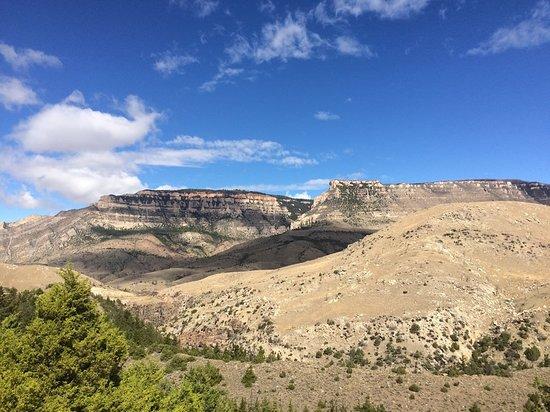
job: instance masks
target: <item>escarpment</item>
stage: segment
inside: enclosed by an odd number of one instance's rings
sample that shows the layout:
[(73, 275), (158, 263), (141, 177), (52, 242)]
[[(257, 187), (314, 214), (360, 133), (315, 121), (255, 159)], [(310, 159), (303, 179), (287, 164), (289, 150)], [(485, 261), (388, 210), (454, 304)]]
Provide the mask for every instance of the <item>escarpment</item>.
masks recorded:
[(378, 181), (354, 181), (332, 180), (327, 192), (316, 198), (311, 209), (305, 213), (292, 225), (294, 228), (328, 224), (375, 230), (379, 229), (407, 214), (441, 204), (464, 202), (499, 201), (521, 201), (550, 205), (550, 185), (537, 182), (526, 182), (518, 180), (480, 180), (446, 181), (427, 183), (417, 183), (383, 184)]
[(98, 202), (82, 209), (61, 212), (54, 216), (37, 217), (12, 223), (4, 223), (0, 229), (0, 260), (5, 262), (22, 263), (63, 264), (69, 260), (80, 270), (100, 277), (116, 273), (140, 273), (167, 267), (180, 260), (193, 257), (208, 256), (244, 241), (280, 233), (289, 229), (292, 219), (309, 209), (311, 201), (268, 195), (256, 192), (221, 190), (188, 190), (166, 191), (144, 190), (134, 194), (102, 196)]

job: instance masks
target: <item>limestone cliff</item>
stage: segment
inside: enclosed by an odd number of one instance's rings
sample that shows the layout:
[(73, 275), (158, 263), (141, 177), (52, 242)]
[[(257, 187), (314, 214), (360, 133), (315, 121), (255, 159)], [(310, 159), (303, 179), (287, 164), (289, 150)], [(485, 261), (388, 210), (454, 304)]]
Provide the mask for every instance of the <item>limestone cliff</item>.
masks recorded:
[(22, 263), (62, 264), (70, 259), (81, 270), (100, 277), (112, 273), (137, 273), (169, 266), (171, 262), (191, 257), (207, 256), (249, 239), (281, 233), (289, 229), (292, 220), (309, 209), (311, 201), (244, 191), (210, 190), (188, 190), (166, 191), (145, 190), (134, 194), (102, 196), (97, 203), (82, 209), (61, 212), (54, 216), (36, 217), (12, 223), (4, 223), (0, 229), (0, 261)]
[(330, 184), (329, 190), (316, 198), (312, 208), (292, 224), (294, 228), (325, 224), (347, 226), (372, 230), (378, 229), (409, 213), (441, 204), (461, 202), (494, 201), (523, 201), (550, 205), (550, 185), (536, 182), (527, 182), (516, 180), (473, 180), (420, 183), (383, 184), (378, 181), (355, 181), (333, 180)]

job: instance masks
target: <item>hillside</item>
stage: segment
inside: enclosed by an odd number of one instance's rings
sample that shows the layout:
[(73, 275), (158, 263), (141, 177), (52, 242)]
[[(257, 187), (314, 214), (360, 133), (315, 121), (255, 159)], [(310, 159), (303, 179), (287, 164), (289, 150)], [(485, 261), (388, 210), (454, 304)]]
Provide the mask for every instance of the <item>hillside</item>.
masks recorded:
[(285, 359), (313, 361), (321, 354), (361, 347), (369, 361), (391, 364), (408, 361), (424, 367), (440, 369), (455, 364), (463, 357), (469, 358), (478, 339), (508, 330), (514, 335), (527, 328), (523, 345), (537, 344), (544, 353), (548, 353), (548, 325), (545, 321), (550, 293), (548, 264), (550, 260), (550, 210), (547, 206), (517, 202), (480, 202), (442, 205), (414, 213), (337, 253), (304, 263), (278, 269), (218, 274), (199, 281), (181, 284), (161, 291), (150, 308), (142, 307), (140, 311), (153, 317), (186, 344), (221, 345), (235, 344), (277, 353)]
[(170, 267), (176, 262), (191, 258), (208, 256), (250, 239), (281, 233), (289, 229), (291, 221), (310, 207), (310, 201), (243, 191), (186, 190), (168, 191), (145, 190), (132, 195), (104, 196), (96, 203), (86, 208), (63, 212), (51, 217), (32, 217), (13, 223), (3, 223), (0, 227), (0, 261), (26, 264), (35, 263), (59, 266), (71, 261), (77, 269), (100, 279), (111, 274), (137, 274)]
[(516, 180), (480, 180), (446, 181), (427, 183), (419, 183), (383, 184), (378, 181), (352, 181), (332, 180), (330, 184), (329, 190), (315, 199), (313, 207), (292, 224), (293, 228), (328, 225), (336, 225), (373, 230), (377, 230), (407, 214), (441, 204), (464, 202), (495, 201), (523, 201), (550, 205), (550, 185), (536, 182), (527, 182)]
[(359, 240), (371, 232), (358, 229), (343, 229), (335, 227), (314, 228), (290, 230), (280, 234), (260, 238), (247, 241), (221, 252), (208, 257), (191, 259), (178, 263), (167, 269), (135, 275), (107, 277), (103, 280), (114, 286), (128, 290), (143, 292), (149, 292), (162, 289), (175, 283), (187, 282), (203, 278), (217, 273), (265, 269), (274, 269), (308, 261), (343, 250), (348, 245)]

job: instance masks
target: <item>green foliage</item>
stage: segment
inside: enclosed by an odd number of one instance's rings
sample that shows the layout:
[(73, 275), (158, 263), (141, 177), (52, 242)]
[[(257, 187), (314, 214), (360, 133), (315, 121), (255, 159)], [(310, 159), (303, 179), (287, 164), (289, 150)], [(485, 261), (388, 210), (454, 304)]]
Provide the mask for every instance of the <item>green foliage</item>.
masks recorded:
[(213, 359), (227, 361), (236, 361), (256, 363), (262, 363), (266, 361), (271, 362), (280, 358), (272, 353), (266, 358), (264, 349), (260, 348), (258, 352), (254, 352), (237, 345), (233, 345), (223, 349), (218, 346), (192, 347), (187, 347), (182, 349), (183, 352), (193, 356), (200, 356), (209, 359)]
[(204, 411), (227, 410), (233, 405), (226, 397), (225, 393), (216, 386), (223, 380), (218, 370), (209, 364), (192, 369), (186, 373), (179, 385), (175, 386), (166, 379), (162, 370), (154, 362), (137, 362), (122, 372), (122, 379), (120, 383), (112, 392), (106, 403), (108, 410), (129, 412), (154, 411)]
[[(57, 411), (139, 412), (143, 411), (220, 412), (282, 412), (284, 408), (267, 400), (250, 404), (233, 402), (220, 387), (222, 377), (218, 370), (209, 364), (187, 369), (187, 362), (195, 359), (178, 353), (175, 342), (164, 338), (123, 308), (120, 303), (99, 299), (103, 311), (89, 291), (91, 286), (70, 269), (63, 269), (60, 273), (64, 282), (51, 287), (43, 293), (38, 291), (21, 293), (5, 289), (0, 289), (0, 312), (2, 319), (0, 326), (0, 412), (17, 411)], [(169, 360), (165, 368), (153, 360), (127, 362), (127, 350), (130, 345), (145, 354), (145, 348), (156, 351)], [(242, 383), (250, 388), (257, 379), (250, 366), (244, 374)], [(166, 371), (186, 370), (177, 385), (166, 378)], [(383, 406), (374, 406), (368, 401), (357, 407), (356, 411), (383, 412)], [(345, 412), (345, 408), (332, 403), (329, 410), (336, 412)], [(251, 358), (257, 361), (265, 360), (265, 354), (260, 351)], [(250, 356), (250, 352), (234, 349), (233, 354)], [(294, 382), (290, 379), (288, 389), (294, 389)], [(352, 358), (362, 359), (362, 355), (355, 353)], [(288, 411), (296, 410), (289, 404)]]
[(166, 364), (165, 371), (167, 373), (171, 373), (175, 371), (185, 371), (187, 368), (188, 358), (184, 357), (183, 355), (177, 354)]
[(29, 291), (17, 292), (17, 290), (13, 288), (5, 288), (0, 286), (0, 323), (9, 316), (10, 318), (9, 322), (12, 327), (24, 328), (29, 324), (34, 317), (36, 298), (43, 292), (39, 289)]
[(109, 319), (119, 330), (123, 332), (129, 343), (129, 351), (133, 358), (140, 358), (144, 356), (146, 351), (155, 351), (164, 353), (170, 350), (173, 354), (179, 350), (175, 340), (160, 333), (155, 327), (139, 318), (123, 306), (122, 302), (112, 300), (98, 296), (94, 296)]
[(468, 411), (471, 412), (481, 412), (481, 409), (478, 403), (476, 402), (471, 406), (469, 407)]
[(540, 356), (540, 350), (535, 346), (531, 346), (533, 347), (527, 348), (524, 352), (525, 356), (529, 361), (534, 362), (538, 360)]
[(202, 227), (189, 225), (191, 226), (179, 227), (174, 226), (152, 227), (121, 228), (98, 226), (94, 226), (90, 229), (100, 236), (106, 238), (114, 238), (139, 234), (151, 234), (159, 239), (163, 243), (168, 246), (174, 246), (179, 242), (177, 236), (183, 233), (188, 233), (188, 232), (208, 235), (216, 241), (220, 241), (230, 239), (229, 237), (215, 231), (208, 230)]
[(386, 412), (386, 408), (382, 405), (378, 405), (378, 406), (371, 403), (368, 397), (367, 397), (364, 403), (355, 407), (354, 410), (360, 412)]
[(245, 387), (249, 388), (250, 387), (256, 382), (257, 378), (255, 374), (254, 373), (252, 366), (249, 366), (246, 370), (242, 377), (241, 381)]
[(550, 411), (550, 386), (536, 379), (533, 386), (535, 387), (536, 391), (528, 395), (528, 399), (523, 408), (524, 412), (543, 412)]
[(420, 392), (420, 388), (417, 384), (413, 384), (411, 385), (410, 385), (408, 389), (413, 392)]
[(107, 394), (113, 385), (117, 384), (122, 365), (126, 358), (127, 344), (121, 333), (101, 314), (91, 296), (89, 284), (79, 279), (76, 273), (70, 269), (64, 269), (59, 272), (65, 283), (55, 285), (37, 298), (33, 317), (24, 328), (12, 323), (9, 315), (0, 326), (0, 407), (4, 410), (56, 410), (81, 409)]
[(418, 334), (420, 330), (420, 326), (416, 323), (413, 323), (410, 328), (410, 333)]

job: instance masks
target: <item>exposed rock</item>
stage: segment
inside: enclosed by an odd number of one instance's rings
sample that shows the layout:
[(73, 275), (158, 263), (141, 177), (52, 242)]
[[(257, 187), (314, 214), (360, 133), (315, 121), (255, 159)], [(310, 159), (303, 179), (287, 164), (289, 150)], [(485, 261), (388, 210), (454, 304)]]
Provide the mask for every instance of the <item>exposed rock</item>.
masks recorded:
[(4, 224), (0, 231), (0, 261), (16, 263), (38, 263), (60, 265), (70, 260), (83, 272), (101, 277), (110, 273), (140, 273), (169, 266), (175, 261), (191, 257), (207, 256), (249, 239), (281, 233), (289, 229), (292, 219), (309, 209), (311, 201), (269, 195), (253, 192), (217, 190), (189, 190), (163, 191), (145, 190), (131, 195), (109, 195), (101, 197), (98, 202), (86, 208), (61, 212), (54, 216), (28, 218), (18, 222)]
[(516, 180), (480, 180), (446, 181), (429, 183), (397, 184), (383, 184), (378, 181), (355, 181), (333, 180), (330, 184), (329, 190), (316, 198), (312, 208), (292, 224), (293, 228), (327, 224), (348, 226), (373, 230), (379, 229), (403, 216), (412, 212), (440, 204), (462, 202), (495, 201), (523, 201), (550, 205), (550, 185), (536, 182), (527, 182)]

